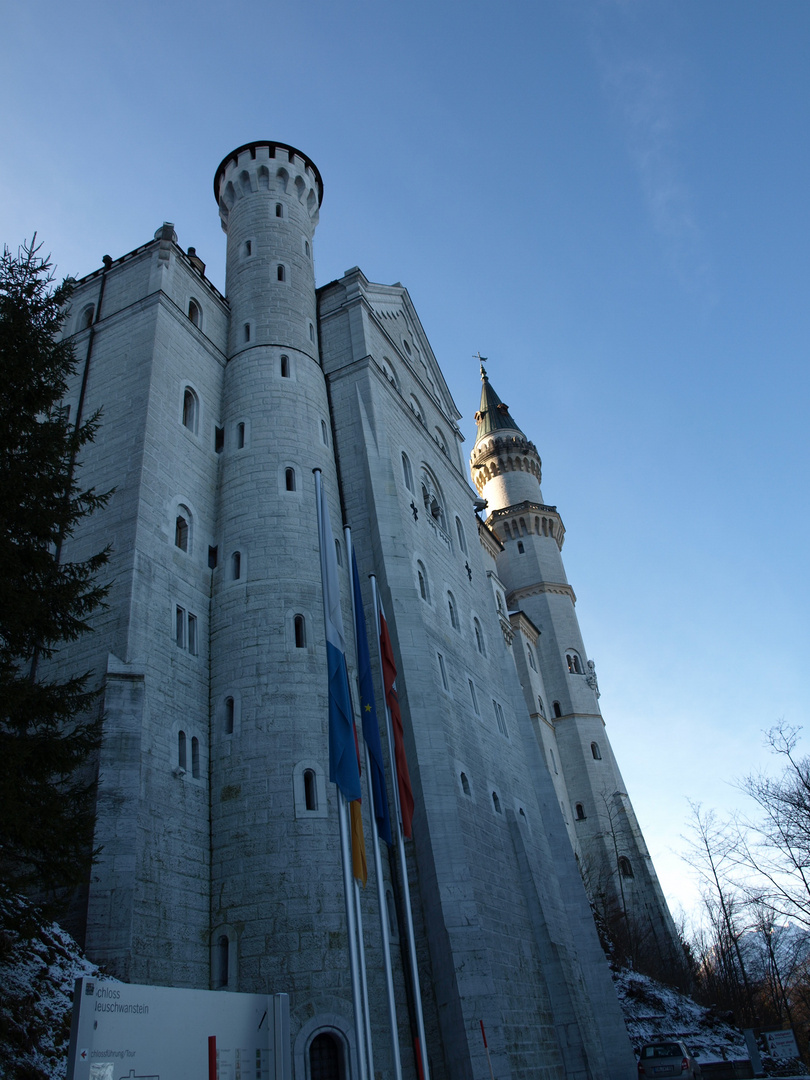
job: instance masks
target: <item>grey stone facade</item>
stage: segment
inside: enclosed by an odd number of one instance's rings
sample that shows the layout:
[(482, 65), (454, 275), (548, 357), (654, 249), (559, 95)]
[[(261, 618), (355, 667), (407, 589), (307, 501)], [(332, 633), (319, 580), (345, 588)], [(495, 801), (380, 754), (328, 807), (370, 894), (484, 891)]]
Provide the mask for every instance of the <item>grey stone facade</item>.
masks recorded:
[[(674, 930), (608, 742), (562, 562), (562, 523), (541, 498), (539, 457), (520, 429), (480, 434), (473, 453), (474, 477), (489, 506), (482, 521), (460, 450), (459, 414), (405, 288), (370, 284), (358, 268), (316, 291), (312, 250), (322, 196), (321, 175), (303, 154), (282, 144), (259, 142), (229, 154), (216, 173), (215, 192), (227, 240), (227, 300), (211, 285), (193, 248), (183, 253), (169, 224), (151, 242), (78, 282), (65, 331), (73, 335), (80, 366), (67, 405), (84, 416), (101, 407), (102, 428), (82, 461), (81, 481), (116, 490), (108, 509), (84, 524), (68, 555), (80, 557), (112, 542), (110, 602), (90, 635), (60, 656), (61, 665), (95, 671), (104, 688), (104, 740), (100, 755), (97, 842), (102, 848), (75, 924), (91, 957), (128, 981), (229, 990), (289, 992), (296, 1080), (309, 1078), (311, 1040), (326, 1031), (336, 1040), (341, 1076), (357, 1076), (334, 788), (328, 783), (326, 669), (313, 471), (321, 469), (333, 525), (350, 524), (363, 584), (375, 573), (391, 629), (416, 809), (408, 859), (429, 1060), (433, 1077), (485, 1080), (489, 1073), (478, 1021), (485, 1023), (497, 1077), (621, 1078), (633, 1075), (634, 1063), (582, 880), (581, 867), (674, 957)], [(372, 859), (362, 904), (377, 1076), (392, 1076)], [(392, 919), (392, 954), (404, 1075), (416, 1078), (407, 977), (399, 946), (405, 930)], [(350, 580), (343, 537), (337, 535), (347, 637), (351, 638)], [(383, 853), (383, 872), (392, 894), (401, 891), (394, 860)], [(519, 455), (504, 453), (504, 437), (522, 441)], [(373, 627), (371, 598), (364, 585), (365, 617)]]

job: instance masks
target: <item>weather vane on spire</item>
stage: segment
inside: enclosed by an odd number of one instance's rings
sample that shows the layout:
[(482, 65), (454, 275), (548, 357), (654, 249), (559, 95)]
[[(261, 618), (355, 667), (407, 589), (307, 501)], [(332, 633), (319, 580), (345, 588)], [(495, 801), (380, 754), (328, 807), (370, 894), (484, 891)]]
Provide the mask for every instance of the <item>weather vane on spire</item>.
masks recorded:
[(475, 354), (474, 353), (473, 358), (478, 360), (481, 370), (482, 376), (486, 374), (484, 367), (484, 362), (489, 360), (487, 357), (481, 357), (480, 350)]

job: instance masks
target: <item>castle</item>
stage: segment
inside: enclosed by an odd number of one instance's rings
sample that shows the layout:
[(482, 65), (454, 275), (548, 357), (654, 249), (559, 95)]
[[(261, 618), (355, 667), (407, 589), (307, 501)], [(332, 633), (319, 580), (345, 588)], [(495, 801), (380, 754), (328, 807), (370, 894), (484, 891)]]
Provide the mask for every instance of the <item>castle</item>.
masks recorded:
[[(227, 242), (226, 297), (216, 291), (193, 247), (184, 252), (170, 223), (146, 244), (78, 281), (64, 329), (74, 340), (78, 371), (67, 403), (77, 421), (102, 408), (102, 427), (84, 452), (80, 481), (115, 493), (108, 507), (83, 523), (66, 554), (80, 559), (112, 543), (109, 602), (89, 636), (65, 649), (58, 662), (73, 671), (93, 669), (103, 687), (104, 734), (98, 765), (97, 863), (73, 913), (73, 927), (91, 957), (125, 981), (190, 987), (290, 994), (294, 1080), (361, 1077), (353, 1024), (334, 789), (327, 778), (327, 679), (313, 469), (320, 469), (334, 527), (347, 637), (351, 639), (350, 568), (339, 522), (351, 525), (369, 628), (375, 625), (367, 575), (376, 574), (392, 637), (415, 807), (412, 841), (406, 843), (427, 1056), (435, 1080), (490, 1076), (480, 1020), (498, 1080), (517, 1077), (626, 1078), (636, 1069), (588, 898), (633, 943), (670, 966), (678, 965), (678, 940), (605, 731), (593, 663), (588, 662), (561, 556), (565, 529), (557, 509), (542, 499), (540, 455), (527, 434), (533, 418), (501, 403), (482, 365), (482, 394), (470, 475), (462, 457), (458, 412), (405, 287), (370, 283), (358, 267), (316, 290), (312, 247), (324, 189), (315, 164), (290, 145), (261, 141), (235, 149), (217, 168), (213, 189)], [(415, 1080), (414, 1001), (403, 956), (402, 881), (386, 847), (383, 862), (403, 1076)], [(393, 1076), (373, 887), (361, 896), (376, 1076)]]

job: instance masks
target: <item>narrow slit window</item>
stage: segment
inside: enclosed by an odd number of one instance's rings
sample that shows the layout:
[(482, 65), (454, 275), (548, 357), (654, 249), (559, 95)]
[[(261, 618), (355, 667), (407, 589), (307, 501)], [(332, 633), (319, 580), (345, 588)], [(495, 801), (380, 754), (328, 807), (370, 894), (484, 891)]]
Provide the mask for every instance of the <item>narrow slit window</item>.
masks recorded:
[(476, 716), (480, 716), (480, 714), (474, 682), (470, 678), (468, 681), (473, 710)]
[(469, 796), (471, 792), (469, 781), (465, 773), (463, 771), (460, 775), (462, 789), (465, 795)]
[(225, 700), (225, 733), (231, 735), (234, 731), (235, 711), (234, 698), (229, 695)]
[(175, 530), (175, 546), (184, 552), (188, 552), (189, 540), (189, 528), (188, 521), (184, 515), (180, 514), (176, 517)]
[(498, 729), (501, 734), (508, 737), (508, 731), (502, 707), (497, 701), (493, 699), (493, 705)]
[(407, 454), (403, 452), (402, 455), (402, 464), (404, 480), (407, 489), (413, 493), (413, 476), (411, 464)]
[(583, 805), (581, 803), (577, 803), (575, 808), (576, 812), (576, 820), (585, 820), (586, 817)]
[(280, 359), (280, 372), (282, 378), (290, 378), (290, 366), (289, 357), (286, 355), (282, 355)]
[(449, 686), (443, 655), (437, 652), (437, 656), (441, 679), (444, 690), (449, 692)]
[(215, 429), (215, 451), (217, 454), (222, 453), (224, 449), (225, 433), (224, 427), (217, 426)]
[(233, 580), (240, 580), (242, 568), (242, 560), (240, 551), (233, 551), (231, 558), (231, 576)]
[(477, 649), (480, 654), (485, 656), (486, 654), (483, 636), (481, 626), (479, 621), (476, 617), (474, 620), (474, 629)]
[(246, 343), (251, 341), (251, 328), (249, 323), (244, 323), (244, 340)]
[(493, 791), (492, 794), (493, 805), (495, 810), (498, 814), (502, 814), (500, 802), (497, 792)]
[(278, 218), (283, 218), (283, 206), (281, 203), (277, 203), (275, 207), (275, 216)]
[(305, 806), (308, 811), (314, 811), (318, 809), (317, 800), (316, 775), (313, 769), (308, 769), (304, 771), (303, 778), (304, 782)]
[(304, 244), (305, 254), (308, 259), (310, 256), (310, 247), (309, 242), (305, 239)]
[(285, 485), (287, 491), (296, 491), (295, 478), (295, 471), (291, 468), (287, 468), (285, 471)]
[(241, 449), (245, 447), (245, 422), (239, 422), (236, 427), (236, 448)]
[(295, 648), (302, 649), (306, 647), (306, 627), (304, 615), (297, 614), (294, 619), (294, 628)]
[(315, 337), (314, 325), (310, 321), (309, 326), (309, 335), (310, 341), (314, 343)]
[(218, 559), (218, 546), (209, 546), (208, 553), (208, 567), (212, 570), (217, 567)]
[(175, 613), (175, 639), (176, 643), (179, 648), (185, 648), (185, 610), (181, 607), (177, 605)]
[(321, 434), (322, 442), (327, 446), (329, 445), (328, 438), (328, 431), (327, 426), (325, 420), (321, 419)]
[(339, 539), (335, 539), (336, 558), (338, 566), (342, 567), (343, 563), (342, 550), (341, 545)]
[(591, 748), (592, 758), (595, 760), (602, 760), (601, 750), (596, 742), (591, 742)]
[(188, 616), (188, 650), (191, 655), (198, 655), (198, 649), (197, 616), (190, 614)]
[(283, 264), (279, 264), (277, 267), (277, 281), (282, 282), (286, 281), (286, 270)]
[(191, 747), (192, 773), (192, 777), (199, 780), (200, 774), (200, 753), (199, 740), (196, 736), (192, 738)]
[(178, 733), (178, 768), (186, 771), (187, 763), (187, 742), (185, 732), (181, 730)]
[(248, 239), (245, 243), (245, 256), (252, 256), (252, 241)]
[(218, 940), (217, 947), (217, 960), (218, 972), (216, 981), (219, 988), (226, 988), (229, 984), (230, 943), (227, 935), (221, 935)]
[(182, 418), (182, 422), (185, 427), (194, 433), (197, 433), (198, 421), (198, 400), (196, 395), (190, 387), (186, 387), (184, 392)]
[(553, 712), (555, 718), (560, 718), (562, 715), (561, 707), (559, 701), (553, 701)]

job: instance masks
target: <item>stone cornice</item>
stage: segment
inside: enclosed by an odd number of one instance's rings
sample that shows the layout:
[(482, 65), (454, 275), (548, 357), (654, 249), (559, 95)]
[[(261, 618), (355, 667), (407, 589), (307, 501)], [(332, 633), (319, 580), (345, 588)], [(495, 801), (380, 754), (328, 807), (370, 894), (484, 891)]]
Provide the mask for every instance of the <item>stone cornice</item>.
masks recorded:
[(526, 614), (522, 611), (510, 611), (509, 616), (510, 622), (515, 632), (521, 632), (531, 644), (536, 644), (540, 631)]
[(571, 586), (566, 583), (540, 582), (532, 585), (516, 589), (508, 594), (507, 599), (511, 607), (516, 602), (528, 597), (544, 593), (551, 593), (569, 596), (573, 604), (576, 604), (576, 597), (574, 591)]

